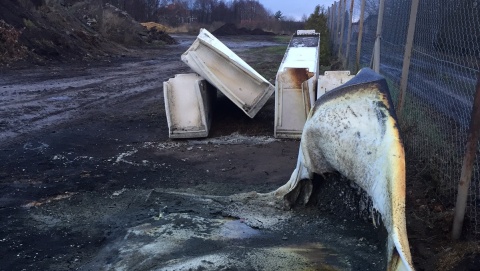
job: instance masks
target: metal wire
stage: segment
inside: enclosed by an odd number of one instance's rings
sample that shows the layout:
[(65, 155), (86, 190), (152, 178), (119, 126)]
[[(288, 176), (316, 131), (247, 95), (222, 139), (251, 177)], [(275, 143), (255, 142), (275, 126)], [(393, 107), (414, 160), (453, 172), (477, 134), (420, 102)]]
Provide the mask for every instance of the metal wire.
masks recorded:
[[(420, 1), (418, 10), (408, 82), (401, 122), (407, 158), (407, 174), (410, 188), (428, 188), (429, 199), (431, 204), (441, 204), (445, 210), (453, 210), (464, 155), (477, 75), (480, 70), (480, 0), (453, 1), (449, 0)], [(412, 1), (385, 0), (381, 41), (380, 72), (387, 80), (395, 105), (398, 100), (409, 20)], [(340, 54), (345, 68), (356, 74), (356, 56), (359, 27), (361, 0), (347, 0), (346, 3), (332, 5), (330, 30), (342, 40), (343, 45)], [(379, 0), (366, 0), (363, 33), (360, 54), (360, 68), (370, 66), (376, 35)], [(480, 147), (474, 168), (467, 209), (469, 232), (480, 239)], [(337, 29), (341, 13), (345, 13), (344, 35), (340, 38), (341, 29)], [(351, 1), (355, 1), (352, 20), (348, 17)], [(348, 26), (352, 25), (350, 44), (347, 44)], [(340, 41), (333, 44), (335, 55), (338, 51)], [(345, 54), (346, 46), (350, 46), (348, 59)], [(343, 9), (339, 13), (334, 7)]]

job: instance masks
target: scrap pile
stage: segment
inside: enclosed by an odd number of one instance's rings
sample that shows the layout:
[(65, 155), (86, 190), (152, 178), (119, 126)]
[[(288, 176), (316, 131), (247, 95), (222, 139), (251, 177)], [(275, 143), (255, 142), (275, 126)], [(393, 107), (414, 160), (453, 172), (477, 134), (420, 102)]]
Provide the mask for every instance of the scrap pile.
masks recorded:
[(403, 147), (386, 79), (369, 69), (363, 69), (354, 77), (347, 71), (330, 71), (319, 77), (319, 52), (320, 36), (313, 30), (300, 30), (293, 36), (277, 73), (275, 88), (209, 32), (202, 30), (194, 43), (181, 57), (197, 74), (178, 75), (163, 84), (170, 138), (207, 137), (210, 123), (212, 98), (215, 94), (215, 88), (222, 92), (249, 116), (253, 118), (275, 90), (275, 137), (286, 138), (302, 138), (296, 167), (287, 183), (269, 195), (283, 198), (290, 204), (307, 203), (313, 191), (313, 173), (321, 174), (338, 172), (356, 183), (372, 198), (373, 206), (381, 215), (383, 224), (387, 231), (387, 270), (413, 270), (405, 223), (405, 160)]
[(192, 68), (197, 74), (186, 74), (178, 75), (164, 83), (164, 97), (170, 138), (182, 138), (207, 137), (211, 120), (211, 110), (212, 100), (216, 95), (215, 88), (219, 90), (250, 117), (253, 118), (274, 92), (274, 87), (251, 67), (210, 33), (203, 28), (197, 38), (188, 50), (181, 57), (182, 61)]
[(317, 87), (319, 62), (318, 62), (320, 38), (318, 33), (313, 30), (300, 30), (293, 36), (277, 74), (275, 87), (207, 30), (202, 29), (194, 42), (180, 58), (196, 73), (186, 74), (179, 74), (164, 83), (164, 98), (170, 138), (187, 138), (208, 137), (212, 116), (212, 107), (216, 94), (216, 89), (220, 91), (252, 119), (275, 91), (275, 137), (282, 138), (300, 138), (307, 116), (317, 97), (317, 89), (322, 89), (323, 93), (345, 82), (350, 79), (349, 72), (344, 72), (339, 75), (341, 79), (332, 84), (329, 74), (325, 73), (325, 80), (320, 80)]

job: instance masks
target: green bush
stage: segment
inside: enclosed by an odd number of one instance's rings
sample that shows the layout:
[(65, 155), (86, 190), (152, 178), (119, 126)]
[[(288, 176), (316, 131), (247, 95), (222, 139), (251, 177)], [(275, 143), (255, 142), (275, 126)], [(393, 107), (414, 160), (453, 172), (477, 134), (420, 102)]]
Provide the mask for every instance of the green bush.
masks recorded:
[(320, 65), (324, 65), (326, 66), (330, 65), (330, 60), (329, 31), (327, 25), (327, 20), (328, 20), (326, 11), (324, 6), (316, 5), (314, 12), (308, 18), (305, 23), (305, 29), (315, 29), (317, 33), (320, 33)]

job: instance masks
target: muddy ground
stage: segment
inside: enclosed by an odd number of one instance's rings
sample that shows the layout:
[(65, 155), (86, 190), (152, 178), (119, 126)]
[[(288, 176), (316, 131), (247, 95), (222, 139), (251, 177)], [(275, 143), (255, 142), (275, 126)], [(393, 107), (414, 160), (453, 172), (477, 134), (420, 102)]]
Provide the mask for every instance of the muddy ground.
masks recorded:
[[(269, 192), (286, 183), (295, 166), (299, 143), (295, 140), (278, 140), (273, 138), (274, 96), (252, 120), (226, 98), (219, 95), (209, 138), (196, 140), (169, 140), (163, 99), (162, 82), (178, 73), (191, 72), (190, 68), (180, 61), (180, 56), (195, 39), (190, 36), (176, 36), (180, 44), (139, 51), (132, 50), (126, 57), (113, 57), (94, 62), (81, 62), (2, 70), (0, 80), (0, 264), (0, 270), (364, 270), (385, 270), (382, 232), (358, 214), (358, 199), (365, 197), (346, 181), (332, 174), (329, 182), (319, 181), (317, 200), (310, 206), (287, 210), (282, 202), (256, 195), (252, 191)], [(248, 49), (270, 46), (286, 46), (289, 40), (272, 37), (232, 38), (221, 39), (255, 67), (279, 65), (282, 56)], [(431, 255), (418, 257), (414, 244), (414, 260), (419, 270), (435, 270)], [(273, 83), (273, 75), (269, 72), (266, 78)]]

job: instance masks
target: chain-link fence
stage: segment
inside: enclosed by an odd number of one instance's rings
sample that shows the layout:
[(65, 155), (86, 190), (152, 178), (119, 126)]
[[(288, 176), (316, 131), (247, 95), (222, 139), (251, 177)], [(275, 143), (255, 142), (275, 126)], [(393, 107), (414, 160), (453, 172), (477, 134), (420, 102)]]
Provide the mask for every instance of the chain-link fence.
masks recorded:
[[(343, 63), (343, 67), (355, 74), (360, 68), (372, 66), (375, 38), (380, 37), (380, 59), (379, 72), (386, 77), (398, 113), (403, 134), (407, 159), (407, 189), (421, 189), (428, 200), (438, 202), (440, 211), (451, 211), (454, 206), (464, 158), (476, 82), (480, 69), (480, 0), (445, 0), (423, 1), (408, 0), (404, 1), (386, 0), (339, 0), (328, 8), (328, 22), (334, 52)], [(480, 237), (480, 149), (475, 160), (472, 180), (469, 190), (466, 223), (469, 233)], [(413, 40), (411, 51), (408, 46), (409, 25)], [(377, 35), (377, 26), (381, 26), (381, 35)], [(410, 17), (416, 14), (416, 20), (412, 21)], [(402, 84), (402, 78), (409, 78)]]

